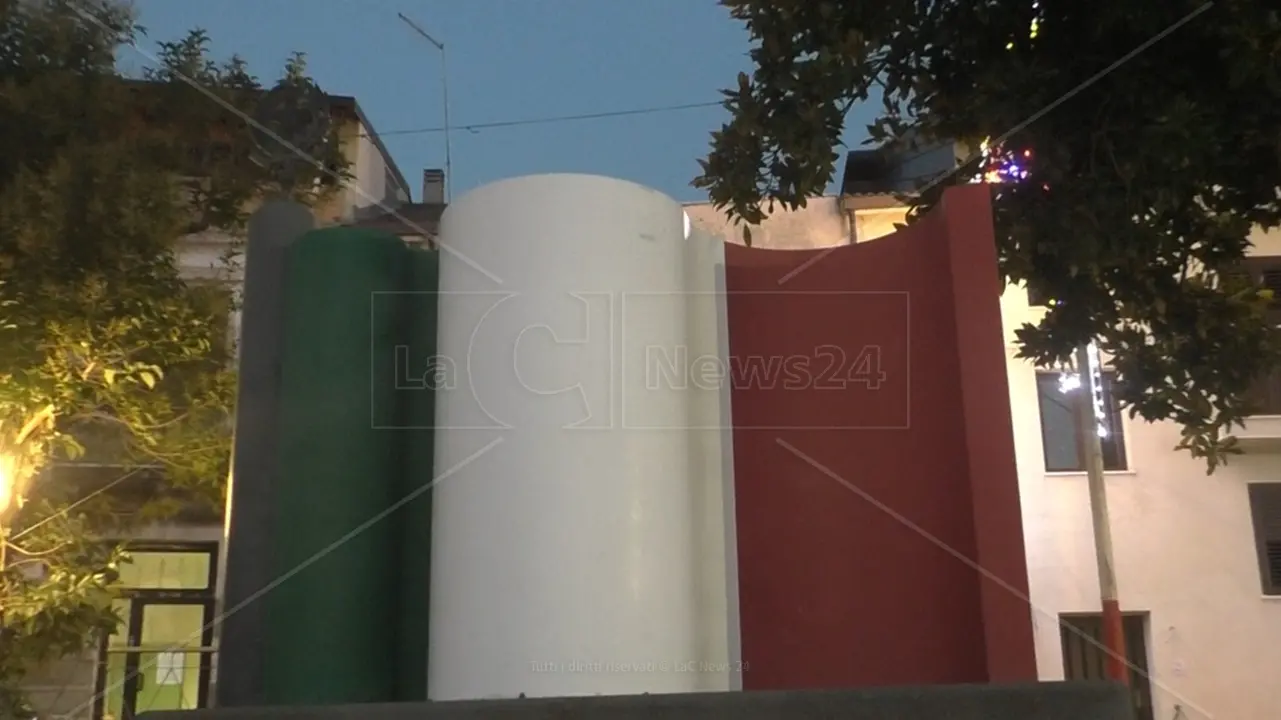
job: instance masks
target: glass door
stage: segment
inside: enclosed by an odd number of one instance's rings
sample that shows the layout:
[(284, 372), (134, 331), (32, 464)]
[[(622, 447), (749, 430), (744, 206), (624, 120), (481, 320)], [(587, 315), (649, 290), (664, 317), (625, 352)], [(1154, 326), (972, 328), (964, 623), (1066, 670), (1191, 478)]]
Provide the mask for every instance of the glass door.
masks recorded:
[(208, 684), (202, 680), (208, 672), (206, 660), (208, 653), (203, 652), (207, 611), (207, 604), (144, 600), (135, 602), (139, 623), (138, 644), (128, 650), (126, 666), (130, 681), (125, 700), (131, 697), (134, 714), (153, 711), (195, 709), (204, 705), (202, 690)]
[(121, 624), (104, 642), (100, 657), (98, 717), (104, 720), (133, 720), (137, 715), (151, 711), (195, 709), (206, 706), (211, 669), (213, 605), (213, 556), (207, 549), (168, 548), (133, 552), (133, 562), (120, 571), (124, 596), (113, 603)]

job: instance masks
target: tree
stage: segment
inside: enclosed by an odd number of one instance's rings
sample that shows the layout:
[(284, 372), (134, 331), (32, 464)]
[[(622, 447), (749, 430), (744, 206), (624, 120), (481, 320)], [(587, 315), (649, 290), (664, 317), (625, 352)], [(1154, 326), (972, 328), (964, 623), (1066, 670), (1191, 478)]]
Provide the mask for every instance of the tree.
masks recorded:
[[(1277, 335), (1263, 318), (1271, 297), (1230, 272), (1248, 250), (1251, 227), (1275, 228), (1281, 218), (1281, 16), (1274, 4), (1253, 0), (1145, 2), (1138, 0), (979, 0), (720, 0), (751, 34), (753, 71), (724, 93), (732, 119), (714, 134), (696, 186), (707, 189), (713, 202), (744, 223), (759, 223), (767, 206), (797, 207), (825, 189), (833, 176), (846, 113), (852, 105), (881, 97), (883, 111), (869, 130), (872, 140), (908, 152), (924, 143), (955, 140), (977, 149), (986, 140), (996, 154), (1030, 155), (1025, 179), (992, 187), (1001, 275), (1056, 301), (1039, 324), (1017, 329), (1021, 355), (1046, 368), (1068, 362), (1074, 348), (1093, 339), (1110, 356), (1120, 380), (1116, 395), (1132, 416), (1182, 424), (1182, 448), (1206, 460), (1209, 472), (1238, 449), (1230, 433), (1250, 411), (1249, 387), (1279, 362)], [(921, 192), (911, 199), (913, 219), (937, 202), (946, 185), (970, 181), (992, 157), (978, 153), (949, 177), (924, 178)]]
[[(277, 189), (268, 170), (254, 160), (255, 141), (245, 120), (264, 91), (239, 57), (222, 63), (210, 59), (208, 38), (202, 30), (160, 47), (158, 67), (135, 79), (116, 72), (116, 53), (140, 32), (128, 8), (115, 2), (0, 0), (0, 480), (9, 479), (9, 492), (0, 499), (0, 621), (0, 717), (23, 716), (24, 702), (17, 684), (35, 664), (82, 651), (119, 622), (110, 609), (115, 569), (127, 559), (127, 547), (115, 541), (140, 521), (166, 517), (196, 502), (221, 511), (227, 467), (235, 380), (230, 364), (228, 287), (186, 282), (177, 265), (180, 238), (196, 231), (241, 232), (256, 201)], [(333, 133), (317, 164), (304, 166), (292, 193), (309, 203), (329, 197), (348, 170)], [(116, 475), (94, 489), (57, 480), (58, 463), (80, 457), (120, 467)], [(148, 473), (152, 479), (143, 496), (123, 499), (108, 486)], [(287, 64), (281, 83), (309, 84), (301, 54)]]

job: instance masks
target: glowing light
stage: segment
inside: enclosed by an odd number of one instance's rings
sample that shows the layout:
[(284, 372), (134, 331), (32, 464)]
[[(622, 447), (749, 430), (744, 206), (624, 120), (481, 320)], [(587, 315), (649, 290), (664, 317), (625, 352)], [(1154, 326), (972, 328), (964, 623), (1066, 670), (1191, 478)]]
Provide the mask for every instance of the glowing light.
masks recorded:
[(1029, 166), (1032, 156), (1031, 150), (1025, 149), (1020, 153), (1005, 150), (998, 146), (993, 146), (988, 138), (980, 144), (979, 151), (980, 157), (979, 172), (972, 178), (972, 182), (994, 184), (1001, 184), (1025, 180), (1029, 174)]
[[(1036, 39), (1038, 36), (1041, 22), (1039, 17), (1033, 17), (1030, 23), (1028, 38), (1031, 39)], [(1008, 50), (1013, 50), (1016, 44), (1012, 41), (1007, 43), (1006, 48)], [(1039, 2), (1033, 2), (1031, 6), (1033, 10), (1040, 10)]]
[[(1093, 394), (1092, 401), (1098, 435), (1102, 439), (1110, 436), (1109, 426), (1110, 422), (1104, 395), (1102, 364), (1100, 354), (1095, 343), (1090, 343), (1087, 347), (1087, 353)], [(1060, 372), (1059, 381), (1059, 389), (1062, 394), (1068, 395), (1082, 388), (1081, 379), (1077, 372), (1065, 370)]]
[(0, 454), (0, 514), (6, 513), (13, 501), (13, 495), (16, 483), (16, 461), (12, 456)]

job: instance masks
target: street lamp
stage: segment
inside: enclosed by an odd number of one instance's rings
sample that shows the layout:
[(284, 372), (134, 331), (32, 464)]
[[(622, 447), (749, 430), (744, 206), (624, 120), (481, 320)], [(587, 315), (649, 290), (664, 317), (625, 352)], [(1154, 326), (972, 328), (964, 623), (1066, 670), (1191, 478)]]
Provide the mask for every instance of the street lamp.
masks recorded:
[(0, 453), (0, 536), (3, 531), (3, 521), (12, 506), (16, 505), (17, 466), (16, 457), (6, 453)]
[[(17, 503), (16, 493), (17, 481), (17, 458), (9, 453), (0, 453), (0, 576), (5, 571), (7, 556), (6, 550), (8, 544), (7, 539), (8, 535), (6, 521), (8, 513)], [(0, 596), (0, 604), (4, 597)]]

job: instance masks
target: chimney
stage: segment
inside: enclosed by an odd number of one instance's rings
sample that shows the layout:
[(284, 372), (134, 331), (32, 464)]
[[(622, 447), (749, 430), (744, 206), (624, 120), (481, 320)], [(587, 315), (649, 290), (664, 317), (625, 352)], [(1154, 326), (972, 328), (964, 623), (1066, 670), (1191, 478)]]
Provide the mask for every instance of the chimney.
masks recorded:
[(446, 180), (444, 171), (440, 169), (425, 169), (423, 173), (422, 196), (422, 202), (426, 204), (443, 204), (445, 200), (445, 184)]

